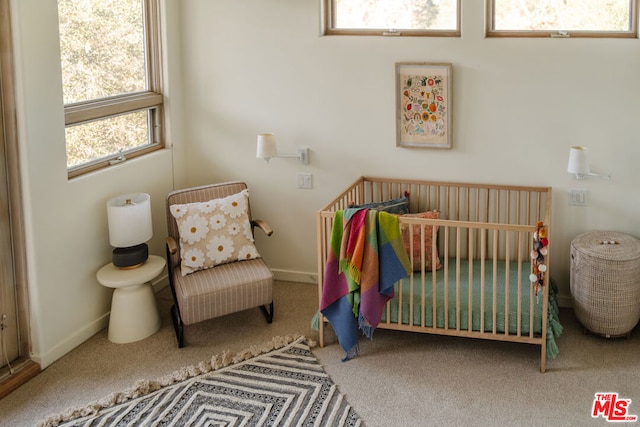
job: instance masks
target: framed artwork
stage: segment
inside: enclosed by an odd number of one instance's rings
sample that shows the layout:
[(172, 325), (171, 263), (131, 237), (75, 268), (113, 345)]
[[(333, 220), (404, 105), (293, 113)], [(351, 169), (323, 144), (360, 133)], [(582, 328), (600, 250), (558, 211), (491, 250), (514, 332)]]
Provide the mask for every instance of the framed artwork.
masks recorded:
[(441, 148), (450, 149), (452, 145), (452, 122), (451, 118), (452, 104), (452, 64), (446, 63), (417, 63), (396, 63), (396, 96), (397, 136), (396, 145), (400, 147)]

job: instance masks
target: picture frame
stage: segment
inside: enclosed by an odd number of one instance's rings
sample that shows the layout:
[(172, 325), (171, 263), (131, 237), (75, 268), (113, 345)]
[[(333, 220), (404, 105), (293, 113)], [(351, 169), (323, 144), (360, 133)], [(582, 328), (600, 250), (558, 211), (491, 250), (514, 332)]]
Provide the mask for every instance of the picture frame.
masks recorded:
[(402, 62), (395, 64), (396, 80), (396, 146), (414, 148), (435, 148), (452, 149), (452, 63)]

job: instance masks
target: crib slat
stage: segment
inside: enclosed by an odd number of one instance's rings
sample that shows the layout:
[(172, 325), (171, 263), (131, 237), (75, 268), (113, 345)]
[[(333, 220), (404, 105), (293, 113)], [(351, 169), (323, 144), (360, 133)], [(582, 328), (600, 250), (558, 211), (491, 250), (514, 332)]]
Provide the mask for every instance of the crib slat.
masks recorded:
[(505, 281), (504, 285), (505, 289), (505, 296), (504, 313), (505, 319), (504, 334), (507, 335), (509, 334), (509, 308), (510, 286), (510, 243), (509, 232), (505, 230), (505, 255), (506, 253), (504, 264), (505, 262)]
[(485, 298), (486, 264), (486, 230), (480, 230), (481, 238), (481, 257), (480, 255), (481, 263), (481, 280), (480, 284), (481, 292), (480, 327), (480, 331), (485, 332)]
[(493, 252), (492, 256), (493, 264), (493, 270), (492, 285), (493, 289), (492, 296), (493, 294), (492, 309), (492, 319), (493, 317), (492, 333), (495, 335), (497, 332), (497, 278), (496, 276), (497, 272), (498, 254), (497, 256), (498, 240), (498, 230), (493, 230)]
[(459, 226), (456, 230), (456, 279), (456, 329), (458, 330), (462, 329), (460, 324), (461, 320), (460, 292), (460, 270), (461, 256), (460, 249), (461, 243), (460, 241), (461, 229)]
[[(431, 227), (432, 241), (431, 266), (432, 266), (432, 290), (434, 290), (433, 295), (434, 306), (432, 310), (435, 312), (437, 309), (437, 305), (438, 303), (436, 299), (437, 275), (436, 265), (438, 264), (439, 260), (437, 256), (437, 228), (433, 226)], [(445, 307), (448, 305), (447, 301), (447, 297), (445, 293), (443, 304)], [(445, 310), (445, 326), (447, 322), (446, 316), (447, 315)], [(438, 324), (433, 323), (434, 328)], [(424, 254), (420, 256), (424, 257)]]
[[(445, 255), (444, 260), (444, 299), (445, 303), (444, 305), (445, 329), (450, 329), (449, 318), (449, 291), (449, 273), (448, 275), (449, 267), (449, 257)], [(448, 226), (444, 226), (444, 253), (447, 254), (449, 253), (449, 245), (450, 229)]]
[(469, 228), (468, 233), (468, 255), (467, 260), (468, 264), (468, 308), (467, 312), (468, 320), (468, 330), (473, 332), (473, 289), (474, 285), (473, 276), (473, 230)]
[(517, 306), (517, 336), (521, 336), (522, 332), (522, 291), (523, 271), (522, 239), (523, 232), (518, 232), (518, 249), (517, 253), (518, 263), (518, 288), (517, 293), (518, 297)]
[[(529, 313), (534, 313), (535, 292), (534, 287), (535, 286), (530, 286), (529, 289), (529, 294), (530, 292), (529, 299)], [(531, 333), (534, 323), (534, 321), (533, 316), (530, 316), (529, 324), (530, 326), (530, 336), (532, 336)], [(532, 244), (531, 250), (533, 250), (533, 246)]]

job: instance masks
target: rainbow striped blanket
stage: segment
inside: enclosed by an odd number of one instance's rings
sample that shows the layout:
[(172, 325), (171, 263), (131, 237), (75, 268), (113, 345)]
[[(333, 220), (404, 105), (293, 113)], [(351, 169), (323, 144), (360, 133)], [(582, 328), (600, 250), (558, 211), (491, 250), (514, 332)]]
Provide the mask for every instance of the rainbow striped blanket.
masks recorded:
[(380, 321), (385, 303), (394, 296), (394, 284), (411, 273), (411, 264), (403, 244), (397, 216), (375, 210), (361, 209), (348, 209), (344, 211), (337, 211), (335, 215), (330, 243), (331, 247), (326, 266), (320, 310), (331, 324), (346, 355), (343, 360), (348, 360), (358, 354), (358, 329), (362, 330), (364, 335), (370, 338)]

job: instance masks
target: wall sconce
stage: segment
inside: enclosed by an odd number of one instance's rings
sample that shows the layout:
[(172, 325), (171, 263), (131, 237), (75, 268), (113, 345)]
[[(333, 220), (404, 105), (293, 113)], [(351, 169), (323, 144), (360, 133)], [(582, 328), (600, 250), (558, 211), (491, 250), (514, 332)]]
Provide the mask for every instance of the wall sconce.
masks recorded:
[(256, 157), (264, 159), (268, 162), (271, 157), (282, 157), (297, 158), (300, 163), (308, 164), (308, 148), (297, 148), (297, 154), (278, 154), (274, 135), (269, 133), (265, 134), (259, 134), (257, 138), (257, 152)]
[(581, 146), (572, 146), (570, 149), (567, 172), (575, 176), (576, 179), (583, 179), (592, 177), (595, 178), (600, 178), (609, 179), (611, 174), (605, 175), (601, 175), (590, 172), (590, 168), (588, 156), (588, 151), (587, 147)]
[(107, 202), (107, 208), (110, 244), (114, 247), (112, 261), (115, 266), (124, 269), (129, 269), (141, 266), (148, 259), (148, 247), (145, 242), (151, 239), (153, 235), (152, 228), (152, 220), (150, 202), (150, 195), (145, 193), (135, 193), (121, 196), (112, 199)]

